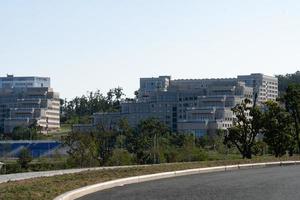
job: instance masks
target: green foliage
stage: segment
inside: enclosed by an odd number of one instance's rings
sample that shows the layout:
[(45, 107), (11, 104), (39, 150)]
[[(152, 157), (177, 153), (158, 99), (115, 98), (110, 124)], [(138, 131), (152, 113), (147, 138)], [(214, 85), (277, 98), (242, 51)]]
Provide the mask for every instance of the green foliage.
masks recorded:
[(33, 129), (27, 128), (29, 127), (18, 126), (14, 128), (12, 133), (11, 135), (11, 139), (16, 140), (34, 140), (38, 138), (37, 132)]
[(133, 147), (132, 144), (134, 131), (130, 126), (127, 119), (121, 119), (118, 124), (118, 126), (116, 142), (115, 148), (122, 148), (129, 149), (127, 150), (131, 152), (133, 151)]
[(32, 157), (29, 150), (26, 148), (22, 148), (24, 149), (21, 149), (19, 154), (18, 157), (18, 163), (20, 164), (21, 168), (27, 169), (28, 168), (28, 164), (32, 161)]
[(261, 140), (257, 140), (253, 146), (252, 150), (254, 155), (257, 156), (264, 156), (262, 155), (266, 154), (267, 148), (267, 143)]
[(86, 95), (82, 95), (81, 97), (76, 97), (70, 101), (65, 100), (61, 100), (61, 122), (66, 123), (74, 124), (79, 123), (84, 123), (82, 124), (90, 123), (90, 117), (93, 113), (100, 112), (107, 112), (118, 111), (120, 108), (120, 104), (121, 98), (124, 96), (122, 87), (117, 87), (119, 88), (110, 89), (106, 96), (104, 95), (98, 90), (94, 92), (90, 92)]
[(122, 149), (114, 149), (111, 156), (108, 161), (108, 165), (115, 166), (132, 165), (134, 162), (134, 156), (127, 151), (128, 150)]
[(242, 103), (235, 106), (232, 110), (236, 116), (236, 121), (234, 122), (234, 126), (228, 129), (228, 133), (225, 137), (224, 142), (226, 144), (230, 147), (233, 145), (238, 149), (241, 154), (243, 158), (251, 159), (253, 152), (253, 147), (255, 143), (255, 139), (259, 132), (262, 127), (262, 114), (259, 108), (255, 105), (251, 106), (251, 100), (245, 99)]
[(203, 136), (199, 138), (197, 138), (196, 143), (206, 150), (215, 151), (222, 154), (226, 154), (230, 151), (228, 150), (234, 151), (234, 149), (229, 149), (225, 144), (224, 146), (225, 131), (223, 130), (219, 130), (215, 133), (208, 133)]
[(70, 154), (69, 164), (72, 165), (78, 165), (81, 167), (96, 166), (99, 161), (99, 157), (98, 153), (99, 151), (99, 147), (96, 139), (94, 135), (89, 133), (76, 133), (72, 132), (68, 134), (68, 136), (64, 138), (64, 145), (65, 145), (69, 148), (68, 151), (69, 156)]
[(162, 149), (164, 145), (167, 141), (163, 139), (165, 138), (163, 137), (168, 137), (169, 131), (167, 127), (162, 123), (158, 120), (153, 118), (151, 118), (140, 122), (136, 134), (135, 133), (134, 149), (137, 154), (137, 158), (139, 163), (143, 164), (150, 163), (160, 163), (162, 158), (162, 154), (160, 154), (160, 150)]
[(292, 123), (292, 119), (289, 113), (284, 110), (277, 102), (269, 101), (265, 103), (266, 109), (263, 119), (263, 127), (262, 132), (264, 136), (264, 140), (276, 157), (280, 157), (286, 154), (286, 152), (289, 148), (291, 144), (291, 142), (293, 138), (292, 133), (293, 133), (293, 129), (291, 125)]
[(27, 168), (21, 168), (20, 162), (6, 163), (2, 170), (2, 173), (7, 174), (24, 172), (41, 171), (55, 170), (66, 169), (74, 167), (77, 167), (77, 165), (69, 165), (69, 163), (64, 160), (60, 161), (54, 161), (50, 159), (51, 160), (42, 160), (40, 161), (34, 160), (29, 163), (28, 162)]
[(0, 170), (1, 173), (0, 174), (6, 174), (17, 173), (22, 172), (26, 169), (22, 169), (20, 164), (18, 163), (20, 162), (15, 162), (17, 163), (9, 163), (5, 164), (5, 166), (1, 169), (3, 170)]
[(96, 139), (98, 146), (98, 152), (100, 163), (100, 165), (107, 165), (107, 163), (116, 145), (116, 139), (118, 135), (119, 134), (115, 131), (113, 130), (107, 131), (99, 130), (95, 133), (94, 134), (96, 135)]
[(279, 82), (278, 89), (280, 94), (284, 94), (287, 89), (289, 85), (294, 84), (300, 84), (300, 71), (298, 71), (293, 74), (280, 75), (276, 76), (278, 79), (278, 84)]
[(65, 123), (68, 124), (89, 124), (91, 123), (91, 119), (90, 115), (85, 115), (81, 116), (77, 115), (72, 115), (67, 119), (66, 119)]
[(293, 85), (289, 85), (283, 98), (284, 103), (285, 103), (286, 110), (291, 114), (293, 120), (294, 130), (295, 128), (294, 135), (294, 140), (296, 141), (298, 148), (298, 154), (300, 151), (300, 136), (299, 138), (300, 130), (300, 89), (300, 85), (298, 84), (291, 84)]
[(42, 134), (40, 133), (42, 128), (43, 127), (41, 127), (37, 125), (37, 121), (36, 120), (27, 126), (17, 126), (13, 129), (12, 133), (8, 134), (5, 135), (5, 139), (20, 140), (35, 140), (40, 139)]
[(194, 135), (190, 134), (192, 135), (187, 135), (185, 136), (183, 145), (181, 148), (179, 161), (187, 162), (196, 161), (200, 161), (207, 160), (208, 156), (206, 152), (201, 148), (197, 147), (195, 143), (195, 139)]
[(164, 148), (164, 158), (165, 162), (169, 163), (178, 162), (181, 160), (182, 156), (180, 154), (180, 149), (173, 145), (171, 146), (167, 146), (169, 147)]
[(99, 128), (95, 131), (90, 133), (71, 133), (64, 139), (66, 144), (69, 148), (68, 152), (71, 158), (70, 164), (84, 166), (88, 166), (98, 161), (98, 165), (120, 165), (137, 163), (138, 164), (149, 164), (169, 162), (192, 161), (206, 160), (208, 157), (207, 153), (198, 145), (196, 145), (196, 139), (193, 135), (172, 133), (169, 130), (166, 126), (158, 120), (153, 118), (148, 119), (140, 122), (137, 129), (133, 129), (128, 125), (128, 121), (125, 119), (121, 120), (116, 128), (112, 130), (106, 130)]

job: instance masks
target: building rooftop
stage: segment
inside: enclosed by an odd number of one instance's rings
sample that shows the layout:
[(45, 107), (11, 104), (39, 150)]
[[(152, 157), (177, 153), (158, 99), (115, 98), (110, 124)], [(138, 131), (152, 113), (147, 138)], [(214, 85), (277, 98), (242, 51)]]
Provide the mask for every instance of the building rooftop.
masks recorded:
[(218, 80), (235, 80), (238, 78), (204, 78), (202, 79), (174, 79), (174, 81), (205, 81), (209, 80), (213, 81)]
[(35, 76), (16, 76), (7, 74), (6, 76), (2, 77), (0, 77), (2, 79), (13, 79), (11, 78), (15, 79), (16, 77), (16, 79), (21, 78), (29, 78), (27, 79), (34, 78), (41, 78), (50, 79), (50, 77)]

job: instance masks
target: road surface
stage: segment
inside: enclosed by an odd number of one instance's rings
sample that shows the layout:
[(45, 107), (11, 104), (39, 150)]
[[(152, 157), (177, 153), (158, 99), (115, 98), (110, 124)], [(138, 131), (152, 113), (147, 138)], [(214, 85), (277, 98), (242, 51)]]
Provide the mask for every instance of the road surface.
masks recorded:
[(177, 200), (259, 200), (293, 200), (300, 199), (300, 166), (285, 166), (281, 167), (272, 167), (253, 169), (238, 170), (232, 171), (193, 175), (179, 177), (159, 180), (123, 186), (110, 189), (91, 194), (80, 198), (80, 200)]

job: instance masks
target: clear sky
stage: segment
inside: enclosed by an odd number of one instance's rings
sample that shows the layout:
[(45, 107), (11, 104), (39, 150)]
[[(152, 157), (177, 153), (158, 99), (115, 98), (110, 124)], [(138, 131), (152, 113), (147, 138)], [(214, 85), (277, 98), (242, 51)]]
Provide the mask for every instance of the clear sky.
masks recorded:
[(60, 0), (0, 0), (0, 77), (7, 74), (47, 76), (51, 77), (53, 88), (60, 92), (62, 98), (68, 98), (84, 94), (88, 91), (99, 89), (104, 93), (110, 88), (122, 86), (128, 97), (133, 96), (134, 90), (138, 89), (139, 77), (149, 77), (161, 75), (170, 75), (174, 78), (193, 78), (234, 77), (238, 74), (248, 74), (252, 72), (260, 72), (268, 75), (292, 73), (300, 69), (300, 0), (164, 0)]

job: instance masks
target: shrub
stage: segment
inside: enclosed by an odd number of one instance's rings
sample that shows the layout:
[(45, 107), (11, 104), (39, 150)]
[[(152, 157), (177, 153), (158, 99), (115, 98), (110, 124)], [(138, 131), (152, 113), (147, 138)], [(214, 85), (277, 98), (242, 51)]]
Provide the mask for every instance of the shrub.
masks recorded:
[(134, 163), (134, 156), (127, 151), (128, 150), (122, 149), (114, 149), (112, 155), (109, 159), (108, 161), (108, 165), (115, 166), (130, 165)]
[(203, 149), (194, 147), (194, 148), (188, 150), (184, 149), (180, 151), (180, 157), (179, 161), (187, 162), (200, 161), (208, 160), (208, 154)]
[(21, 168), (28, 169), (28, 164), (32, 161), (32, 157), (29, 150), (27, 148), (23, 148), (23, 150), (22, 148), (18, 156), (18, 162), (21, 166)]

